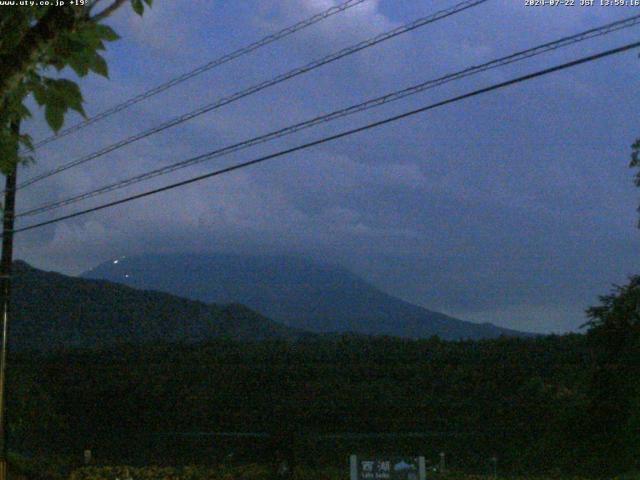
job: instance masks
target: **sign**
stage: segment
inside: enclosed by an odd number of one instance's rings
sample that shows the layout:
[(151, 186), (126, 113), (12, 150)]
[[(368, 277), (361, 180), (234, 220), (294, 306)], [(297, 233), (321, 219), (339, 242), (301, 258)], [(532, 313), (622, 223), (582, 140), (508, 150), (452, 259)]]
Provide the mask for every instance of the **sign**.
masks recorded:
[(426, 475), (425, 461), (424, 457), (359, 457), (355, 455), (351, 455), (350, 460), (351, 480), (426, 480)]

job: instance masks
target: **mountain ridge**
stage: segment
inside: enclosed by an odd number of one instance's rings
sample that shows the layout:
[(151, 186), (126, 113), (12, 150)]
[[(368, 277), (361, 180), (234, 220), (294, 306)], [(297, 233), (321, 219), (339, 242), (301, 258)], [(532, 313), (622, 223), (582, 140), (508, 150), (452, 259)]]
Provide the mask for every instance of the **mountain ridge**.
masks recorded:
[(410, 338), (426, 338), (436, 335), (448, 340), (495, 338), (501, 335), (516, 336), (529, 336), (533, 334), (504, 328), (488, 323), (480, 324), (462, 320), (409, 303), (384, 292), (342, 267), (310, 261), (298, 257), (219, 254), (148, 254), (116, 259), (103, 263), (83, 274), (83, 278), (105, 279), (141, 289), (153, 289), (196, 300), (218, 303), (238, 302), (290, 327), (317, 333), (338, 332), (351, 332), (368, 335), (386, 335)]
[(279, 324), (240, 304), (230, 303), (224, 305), (210, 304), (178, 297), (168, 293), (148, 290), (144, 291), (104, 280), (85, 279), (37, 269), (20, 260), (14, 263), (14, 277), (12, 297), (11, 343), (17, 349), (51, 350), (70, 348), (99, 348), (122, 344), (177, 343), (196, 343), (219, 338), (226, 338), (243, 341), (259, 341), (267, 339), (299, 339), (310, 334)]

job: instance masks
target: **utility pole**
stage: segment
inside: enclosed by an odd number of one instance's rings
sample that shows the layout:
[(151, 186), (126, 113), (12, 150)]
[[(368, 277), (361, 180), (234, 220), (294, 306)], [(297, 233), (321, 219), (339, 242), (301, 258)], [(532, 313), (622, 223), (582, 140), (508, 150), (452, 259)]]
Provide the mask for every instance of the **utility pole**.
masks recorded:
[[(5, 187), (3, 219), (2, 246), (0, 261), (0, 301), (1, 327), (0, 352), (0, 480), (7, 480), (7, 472), (8, 468), (7, 461), (8, 447), (7, 443), (8, 434), (6, 408), (6, 379), (9, 323), (11, 292), (11, 278), (13, 258), (13, 235), (15, 215), (15, 203), (17, 179), (17, 159), (15, 164), (8, 167), (9, 171), (5, 173), (6, 178)], [(19, 123), (13, 122), (12, 127), (14, 133), (19, 134)]]

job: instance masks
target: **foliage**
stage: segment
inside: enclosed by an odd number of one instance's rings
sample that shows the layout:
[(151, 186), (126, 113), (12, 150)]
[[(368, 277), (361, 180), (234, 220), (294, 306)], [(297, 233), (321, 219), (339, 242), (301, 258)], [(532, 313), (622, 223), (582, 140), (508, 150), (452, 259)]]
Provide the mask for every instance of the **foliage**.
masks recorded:
[[(219, 466), (215, 468), (205, 468), (197, 466), (189, 466), (178, 468), (150, 466), (140, 468), (125, 466), (90, 468), (84, 468), (76, 470), (69, 475), (69, 480), (224, 480), (271, 480), (273, 477), (270, 470), (262, 465), (248, 464), (240, 466), (231, 467)], [(297, 468), (292, 480), (342, 480), (347, 478), (346, 464), (342, 468), (328, 467), (315, 468), (305, 467)], [(470, 474), (457, 471), (453, 471), (431, 477), (440, 480), (494, 480), (495, 477), (488, 475)], [(501, 480), (558, 480), (562, 478), (568, 480), (587, 480), (583, 477), (572, 476), (554, 477), (539, 475), (541, 476), (501, 476)], [(611, 480), (636, 480), (631, 477), (616, 477)]]
[[(239, 306), (219, 307), (100, 281), (74, 279), (16, 264), (15, 315), (12, 336), (18, 347), (57, 347), (55, 353), (15, 352), (9, 374), (11, 384), (21, 386), (8, 397), (12, 447), (18, 451), (41, 455), (74, 455), (78, 460), (84, 448), (91, 448), (100, 464), (114, 463), (181, 465), (205, 462), (217, 465), (231, 455), (233, 462), (273, 462), (278, 455), (303, 469), (341, 465), (350, 452), (420, 452), (435, 464), (439, 451), (447, 451), (452, 464), (469, 472), (490, 472), (489, 458), (497, 456), (503, 473), (615, 473), (632, 469), (640, 415), (640, 397), (628, 389), (638, 377), (637, 346), (633, 332), (637, 280), (603, 298), (603, 304), (590, 310), (589, 335), (497, 339), (488, 341), (445, 342), (437, 338), (415, 341), (386, 337), (301, 335)], [(259, 432), (260, 437), (209, 437), (206, 432)], [(377, 432), (391, 436), (366, 438), (326, 435)], [(393, 436), (405, 432), (423, 432), (427, 437)], [(69, 350), (71, 344), (86, 348)]]
[(240, 305), (209, 305), (158, 292), (142, 291), (114, 283), (69, 277), (31, 268), (23, 262), (14, 262), (13, 306), (14, 316), (12, 321), (11, 346), (13, 350), (36, 349), (47, 350), (72, 347), (101, 347), (125, 343), (180, 342), (198, 342), (220, 337), (228, 337), (243, 340), (258, 340), (270, 338), (294, 338), (300, 333), (276, 323)]
[(270, 472), (267, 467), (254, 464), (242, 465), (244, 466), (230, 467), (223, 465), (213, 468), (197, 466), (171, 467), (160, 467), (156, 466), (142, 467), (121, 466), (93, 468), (89, 467), (76, 470), (70, 474), (69, 480), (185, 480), (225, 480), (229, 479), (248, 480), (255, 480), (268, 479)]
[[(273, 477), (270, 470), (263, 465), (253, 464), (232, 467), (220, 466), (213, 468), (205, 468), (197, 466), (189, 466), (178, 468), (150, 466), (140, 468), (125, 466), (90, 468), (84, 468), (73, 471), (67, 480), (223, 480), (271, 480)], [(342, 468), (328, 467), (315, 468), (305, 467), (297, 468), (292, 480), (342, 480), (347, 478), (346, 464)], [(439, 480), (495, 480), (495, 477), (489, 475), (471, 474), (455, 471), (430, 477)], [(529, 476), (500, 476), (500, 480), (586, 480), (586, 477), (570, 476)], [(637, 477), (629, 476), (612, 477), (612, 480), (637, 480)]]
[(8, 456), (9, 472), (9, 478), (13, 477), (32, 480), (67, 480), (71, 471), (76, 468), (74, 460), (72, 458), (56, 456), (42, 456), (32, 457), (9, 452)]
[[(630, 167), (638, 170), (634, 176), (634, 182), (637, 187), (640, 187), (640, 138), (638, 138), (631, 146), (632, 151), (630, 164), (629, 165)], [(640, 207), (638, 207), (638, 211), (640, 212)], [(640, 221), (638, 225), (640, 228)]]
[[(585, 338), (578, 336), (498, 340), (474, 342), (410, 341), (398, 339), (345, 336), (336, 338), (240, 343), (222, 340), (200, 345), (129, 346), (96, 351), (89, 350), (14, 356), (13, 367), (32, 374), (51, 399), (47, 413), (63, 418), (62, 426), (51, 432), (39, 432), (25, 421), (13, 439), (26, 450), (33, 451), (41, 436), (52, 439), (48, 453), (81, 455), (83, 448), (93, 448), (97, 463), (129, 462), (135, 465), (155, 463), (174, 465), (201, 463), (218, 464), (233, 453), (234, 462), (271, 462), (279, 446), (267, 438), (207, 436), (206, 432), (266, 432), (274, 438), (287, 437), (299, 466), (311, 468), (342, 465), (350, 452), (420, 452), (434, 464), (440, 451), (448, 451), (452, 465), (476, 472), (489, 472), (488, 459), (497, 454), (502, 470), (528, 473), (574, 468), (571, 456), (573, 439), (565, 434), (576, 411), (582, 411), (586, 403), (588, 359)], [(380, 432), (392, 435), (387, 438), (358, 438), (326, 436), (343, 432)], [(395, 432), (427, 432), (427, 437), (392, 437)], [(14, 398), (12, 418), (25, 415)]]
[(631, 354), (636, 351), (639, 346), (640, 334), (640, 276), (633, 276), (627, 285), (615, 287), (612, 293), (600, 297), (601, 304), (587, 310), (589, 321), (585, 325), (589, 327), (590, 337), (599, 347), (603, 355), (613, 358)]
[(613, 469), (632, 466), (639, 467), (638, 455), (640, 448), (640, 276), (633, 276), (627, 285), (614, 287), (613, 293), (600, 297), (601, 304), (588, 310), (588, 337), (592, 352), (593, 363), (589, 394), (590, 404), (587, 412), (591, 429), (586, 432), (589, 445), (601, 445), (606, 454), (606, 462), (599, 465), (598, 469), (605, 473)]
[[(0, 170), (8, 172), (18, 160), (17, 154), (19, 145), (32, 150), (31, 136), (19, 132), (15, 127), (23, 119), (30, 117), (31, 113), (24, 103), (31, 94), (38, 105), (43, 107), (47, 123), (56, 132), (62, 127), (65, 115), (70, 108), (84, 115), (82, 94), (77, 84), (68, 78), (61, 78), (67, 66), (80, 78), (91, 72), (104, 76), (108, 75), (107, 63), (100, 53), (105, 49), (105, 42), (118, 40), (117, 32), (102, 22), (126, 0), (109, 0), (113, 2), (96, 13), (98, 5), (102, 7), (104, 0), (90, 1), (80, 1), (78, 6), (68, 1), (66, 6), (56, 6), (53, 1), (47, 6), (5, 6), (0, 9)], [(133, 10), (140, 15), (144, 12), (144, 4), (150, 7), (152, 0), (130, 0)]]

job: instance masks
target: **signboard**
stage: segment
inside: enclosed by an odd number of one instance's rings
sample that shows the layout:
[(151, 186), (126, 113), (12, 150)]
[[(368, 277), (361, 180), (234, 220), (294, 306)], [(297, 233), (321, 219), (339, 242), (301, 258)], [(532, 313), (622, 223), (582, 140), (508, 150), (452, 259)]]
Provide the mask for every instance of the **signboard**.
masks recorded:
[(359, 457), (355, 455), (351, 455), (350, 460), (351, 480), (425, 480), (426, 476), (425, 461), (424, 457)]

